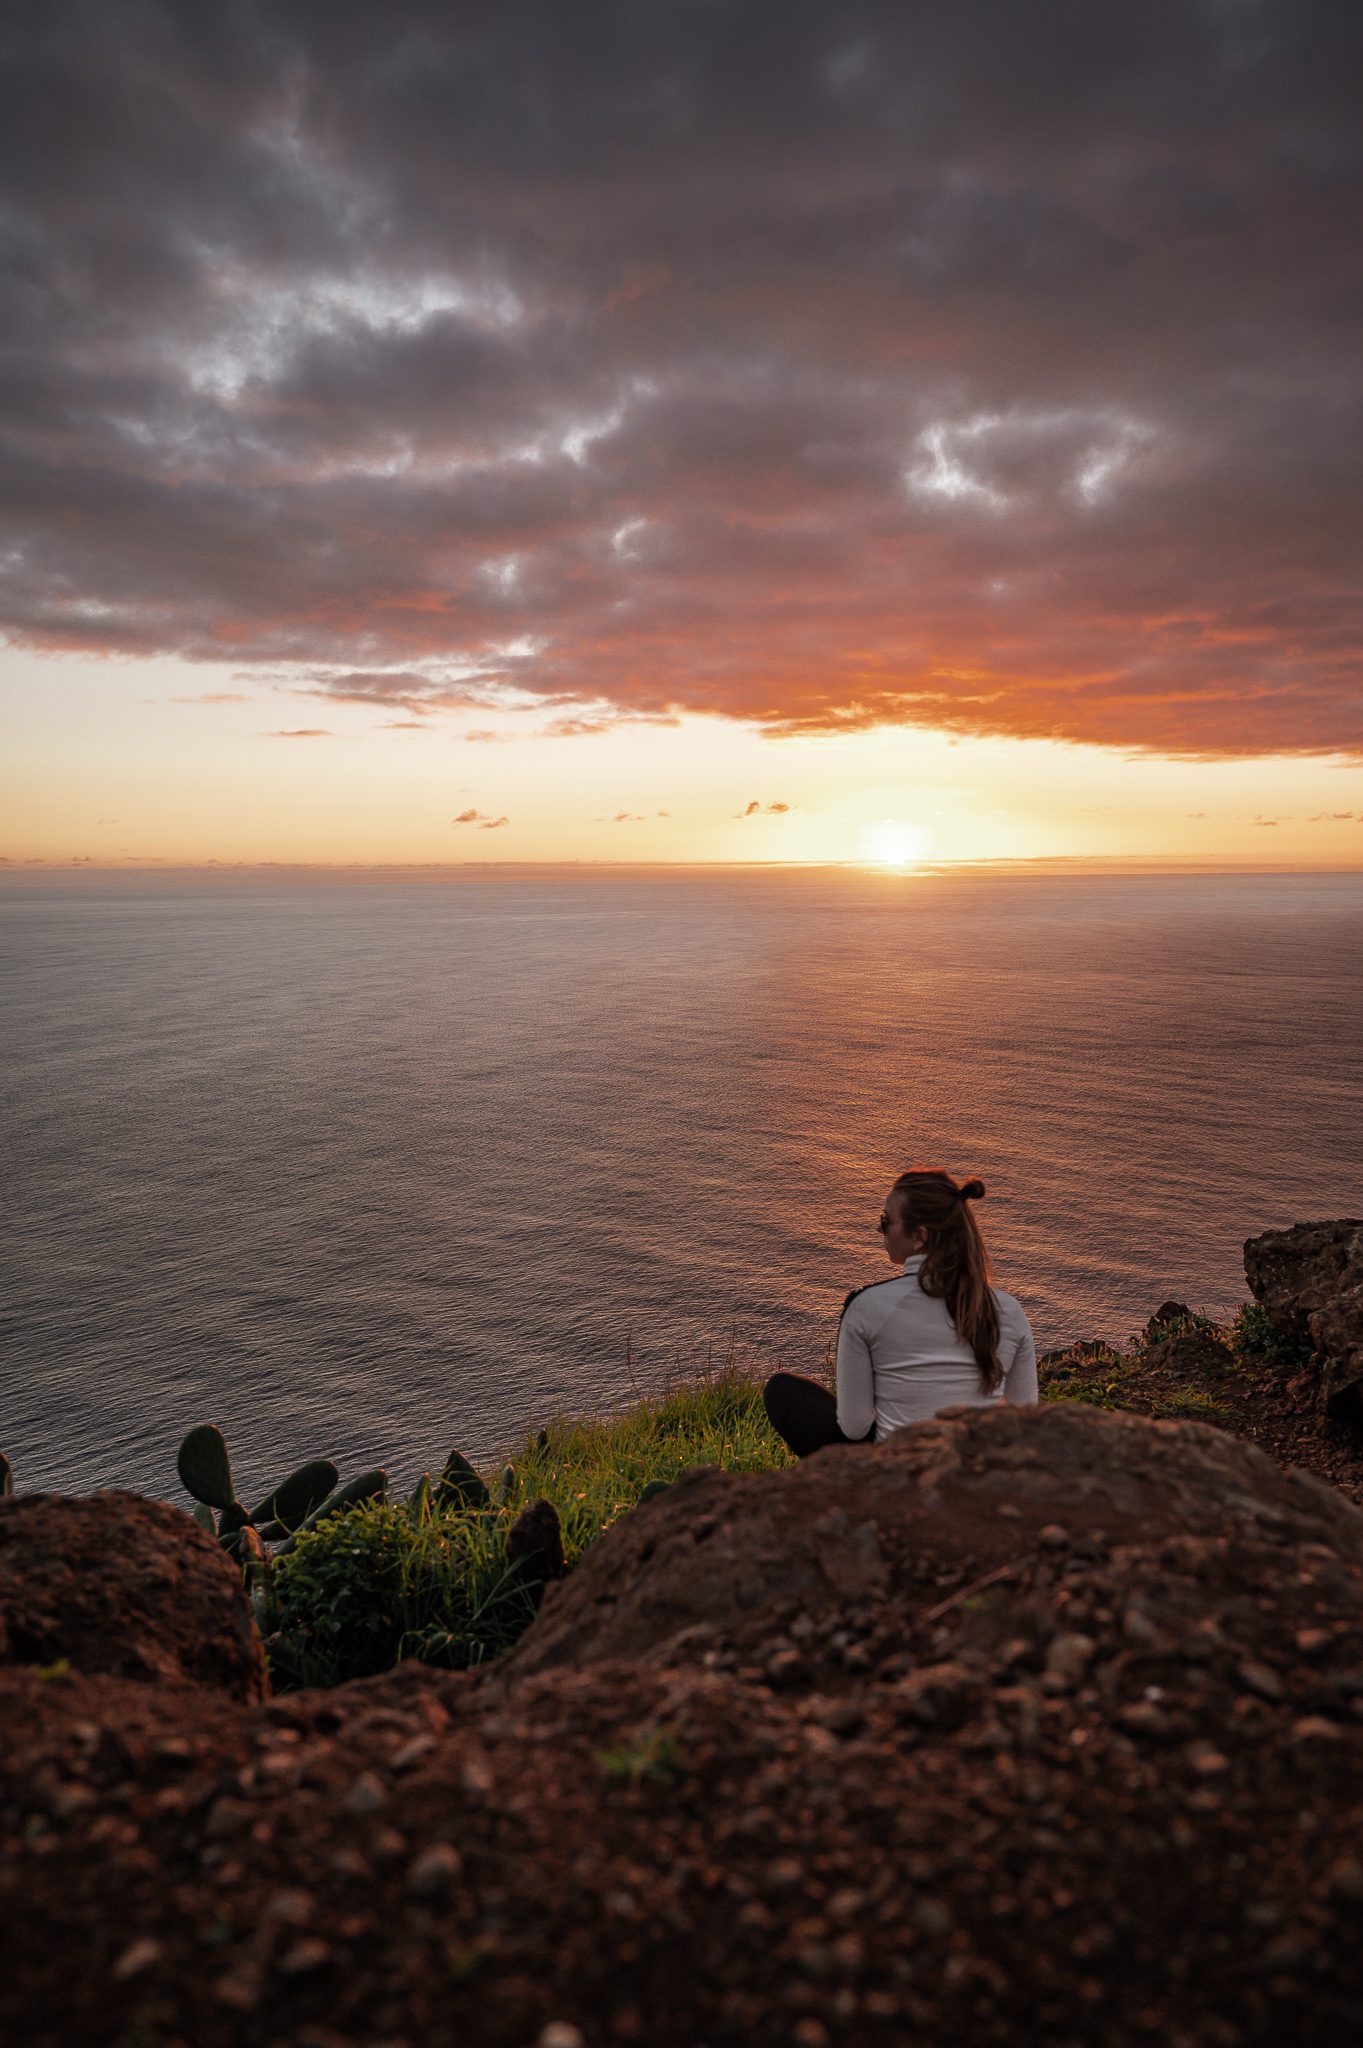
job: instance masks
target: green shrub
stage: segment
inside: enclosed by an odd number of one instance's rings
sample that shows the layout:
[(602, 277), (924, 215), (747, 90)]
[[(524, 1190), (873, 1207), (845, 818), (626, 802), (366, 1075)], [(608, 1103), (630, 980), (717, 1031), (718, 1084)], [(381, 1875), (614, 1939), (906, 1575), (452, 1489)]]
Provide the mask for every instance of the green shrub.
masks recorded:
[(1277, 1329), (1260, 1303), (1251, 1301), (1240, 1305), (1226, 1338), (1238, 1362), (1251, 1359), (1277, 1367), (1286, 1372), (1302, 1371), (1311, 1363), (1313, 1348), (1308, 1340), (1304, 1342)]
[(533, 1592), (519, 1571), (508, 1566), (505, 1553), (507, 1513), (433, 1513), (416, 1520), (401, 1506), (374, 1503), (338, 1514), (304, 1537), (273, 1568), (272, 1665), (278, 1685), (326, 1686), (384, 1671), (406, 1656), (454, 1669), (477, 1664), (511, 1646), (534, 1616)]

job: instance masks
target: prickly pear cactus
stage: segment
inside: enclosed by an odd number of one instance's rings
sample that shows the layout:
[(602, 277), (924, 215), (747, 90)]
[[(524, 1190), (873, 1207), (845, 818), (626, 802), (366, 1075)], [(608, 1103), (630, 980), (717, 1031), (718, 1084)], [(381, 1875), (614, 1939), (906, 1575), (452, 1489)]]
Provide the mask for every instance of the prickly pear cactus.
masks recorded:
[(423, 1472), (408, 1502), (408, 1513), (414, 1522), (420, 1523), (429, 1519), (432, 1505), (432, 1486), (429, 1472)]
[(0, 1499), (12, 1495), (14, 1491), (12, 1467), (10, 1461), (4, 1453), (0, 1451)]
[(229, 1454), (222, 1433), (212, 1423), (191, 1428), (181, 1443), (177, 1461), (178, 1476), (191, 1496), (205, 1505), (226, 1512), (236, 1506)]
[(249, 1518), (245, 1509), (239, 1500), (233, 1499), (219, 1516), (219, 1539), (224, 1540), (234, 1535), (248, 1525)]
[(385, 1469), (375, 1468), (357, 1476), (338, 1489), (307, 1518), (298, 1531), (279, 1544), (275, 1555), (283, 1557), (291, 1552), (298, 1537), (311, 1531), (324, 1521), (349, 1507), (373, 1500), (385, 1500), (389, 1478)]
[(198, 1526), (211, 1536), (217, 1536), (217, 1522), (213, 1509), (205, 1504), (197, 1503), (193, 1512), (193, 1519)]
[(304, 1464), (282, 1481), (250, 1515), (249, 1520), (258, 1527), (277, 1523), (285, 1530), (295, 1530), (330, 1496), (337, 1486), (339, 1475), (337, 1467), (328, 1459), (318, 1459)]
[(480, 1508), (487, 1506), (490, 1500), (489, 1490), (481, 1477), (463, 1453), (456, 1448), (449, 1453), (437, 1490), (437, 1504), (441, 1509)]
[(499, 1505), (508, 1505), (512, 1500), (516, 1492), (518, 1480), (515, 1465), (508, 1462), (502, 1473), (496, 1492), (496, 1499)]
[(662, 1479), (654, 1479), (646, 1484), (640, 1493), (638, 1505), (642, 1505), (668, 1490), (670, 1482)]

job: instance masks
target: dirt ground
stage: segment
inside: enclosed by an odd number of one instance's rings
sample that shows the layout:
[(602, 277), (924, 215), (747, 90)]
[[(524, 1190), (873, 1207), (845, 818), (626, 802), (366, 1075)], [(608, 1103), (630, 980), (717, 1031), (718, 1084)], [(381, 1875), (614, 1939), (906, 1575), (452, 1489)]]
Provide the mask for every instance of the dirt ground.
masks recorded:
[(1363, 1517), (1330, 1488), (1283, 1472), (1228, 1432), (1065, 1405), (1026, 1413), (960, 1412), (877, 1448), (825, 1451), (793, 1473), (693, 1476), (622, 1522), (559, 1590), (514, 1656), (474, 1677), (407, 1666), (382, 1679), (252, 1706), (207, 1688), (48, 1666), (12, 1667), (0, 1681), (1, 2038), (32, 2044), (118, 2043), (127, 2048), (299, 2043), (299, 2048), (606, 2048), (606, 2044), (899, 2043), (1331, 2043), (1363, 2029)]

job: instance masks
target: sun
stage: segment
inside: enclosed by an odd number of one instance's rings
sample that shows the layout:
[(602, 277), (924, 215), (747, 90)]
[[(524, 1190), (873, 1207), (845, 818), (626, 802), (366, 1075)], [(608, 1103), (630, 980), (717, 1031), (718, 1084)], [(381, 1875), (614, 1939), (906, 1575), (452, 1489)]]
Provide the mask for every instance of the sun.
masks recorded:
[(908, 868), (916, 865), (925, 858), (931, 848), (932, 834), (929, 827), (888, 818), (876, 822), (864, 828), (861, 835), (863, 858), (871, 864), (897, 868)]

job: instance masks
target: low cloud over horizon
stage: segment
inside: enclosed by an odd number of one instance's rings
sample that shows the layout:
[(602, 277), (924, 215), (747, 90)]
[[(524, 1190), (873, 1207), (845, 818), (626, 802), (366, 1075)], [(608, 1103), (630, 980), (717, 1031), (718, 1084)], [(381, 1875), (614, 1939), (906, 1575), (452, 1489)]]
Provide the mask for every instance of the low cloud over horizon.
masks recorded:
[(779, 734), (835, 734), (890, 722), (1204, 757), (1363, 751), (1359, 599), (1360, 15), (1319, 0), (1159, 0), (1145, 9), (911, 5), (448, 9), (415, 4), (104, 9), (57, 0), (0, 30), (0, 297), (8, 342), (0, 384), (0, 628), (17, 646), (215, 661), (316, 699), (374, 704), (397, 725), (452, 711), (546, 708), (555, 737), (711, 712)]

